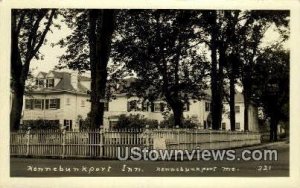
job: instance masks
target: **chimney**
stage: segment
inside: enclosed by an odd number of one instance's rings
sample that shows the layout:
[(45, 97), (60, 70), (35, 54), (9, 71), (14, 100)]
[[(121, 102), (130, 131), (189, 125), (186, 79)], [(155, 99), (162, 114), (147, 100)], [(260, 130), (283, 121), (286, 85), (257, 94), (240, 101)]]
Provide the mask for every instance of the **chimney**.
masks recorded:
[(76, 90), (78, 90), (78, 72), (76, 71), (72, 71), (71, 74), (71, 83), (72, 87)]

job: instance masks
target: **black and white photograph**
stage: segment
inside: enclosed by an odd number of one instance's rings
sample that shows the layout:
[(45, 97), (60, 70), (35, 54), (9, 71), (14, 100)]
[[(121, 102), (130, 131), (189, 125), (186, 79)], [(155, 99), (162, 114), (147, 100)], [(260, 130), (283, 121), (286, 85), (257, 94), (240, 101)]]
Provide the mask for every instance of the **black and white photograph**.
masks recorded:
[[(101, 178), (116, 177), (109, 180), (112, 185), (119, 186), (117, 178), (149, 177), (154, 178), (176, 178), (179, 186), (184, 186), (188, 178), (213, 178), (205, 180), (212, 183), (214, 178), (226, 177), (233, 187), (242, 186), (233, 184), (235, 180), (243, 181), (244, 178), (260, 179), (269, 178), (269, 183), (279, 178), (291, 178), (291, 172), (299, 176), (299, 167), (291, 153), (290, 145), (297, 145), (291, 136), (297, 134), (291, 130), (299, 125), (290, 122), (290, 109), (295, 103), (291, 99), (291, 65), (291, 35), (295, 35), (291, 29), (292, 13), (291, 8), (236, 8), (176, 7), (140, 7), (136, 8), (115, 6), (107, 7), (30, 7), (11, 6), (7, 11), (10, 17), (1, 17), (0, 25), (4, 22), (9, 29), (7, 49), (3, 53), (10, 61), (4, 62), (9, 68), (8, 77), (7, 120), (7, 138), (1, 135), (1, 139), (7, 139), (8, 168), (6, 174), (15, 181), (22, 179), (43, 182), (40, 178), (57, 178), (88, 177)], [(54, 179), (49, 179), (50, 185), (42, 183), (32, 185), (27, 182), (28, 187), (49, 187)], [(68, 186), (80, 187), (73, 180)], [(151, 181), (147, 180), (144, 187), (151, 187)], [(190, 179), (201, 186), (201, 180)], [(160, 187), (167, 187), (167, 183), (163, 183)], [(57, 183), (51, 187), (63, 186)]]

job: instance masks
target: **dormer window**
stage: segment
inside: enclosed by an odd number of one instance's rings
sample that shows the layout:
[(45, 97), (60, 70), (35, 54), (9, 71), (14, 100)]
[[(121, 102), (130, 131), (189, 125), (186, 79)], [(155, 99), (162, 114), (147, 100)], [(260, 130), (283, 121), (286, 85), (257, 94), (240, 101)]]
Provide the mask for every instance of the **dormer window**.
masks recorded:
[(48, 78), (46, 81), (46, 87), (50, 88), (54, 87), (54, 79), (52, 78)]
[(44, 79), (36, 79), (36, 85), (39, 87), (44, 87)]

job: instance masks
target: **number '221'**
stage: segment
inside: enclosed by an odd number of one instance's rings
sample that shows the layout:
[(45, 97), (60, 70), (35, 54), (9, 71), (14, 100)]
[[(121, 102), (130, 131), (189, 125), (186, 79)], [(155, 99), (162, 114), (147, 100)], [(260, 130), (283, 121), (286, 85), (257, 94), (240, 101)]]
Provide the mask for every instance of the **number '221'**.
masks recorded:
[(257, 170), (260, 171), (270, 171), (272, 169), (271, 165), (260, 165), (262, 166), (257, 166)]

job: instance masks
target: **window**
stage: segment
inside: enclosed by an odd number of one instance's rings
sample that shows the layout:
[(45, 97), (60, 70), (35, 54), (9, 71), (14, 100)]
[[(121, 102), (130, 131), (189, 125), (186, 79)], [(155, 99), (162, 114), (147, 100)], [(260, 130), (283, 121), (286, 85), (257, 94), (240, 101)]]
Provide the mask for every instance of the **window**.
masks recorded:
[(235, 113), (240, 113), (240, 106), (235, 106)]
[(81, 107), (84, 107), (85, 105), (85, 100), (83, 100), (85, 99), (81, 100)]
[(154, 112), (161, 112), (162, 110), (162, 105), (161, 104), (163, 103), (154, 103)]
[(127, 106), (127, 110), (128, 112), (133, 111), (137, 111), (137, 101), (135, 100), (131, 100), (133, 101), (128, 101)]
[(142, 105), (142, 111), (148, 111), (149, 103), (150, 102), (143, 102)]
[(46, 86), (49, 88), (54, 87), (54, 80), (52, 77), (51, 79), (47, 79), (46, 82)]
[(184, 111), (189, 111), (190, 109), (190, 105), (187, 101), (187, 103), (185, 103), (183, 107)]
[(33, 99), (26, 99), (25, 102), (25, 109), (33, 109), (33, 103), (34, 105)]
[(235, 124), (235, 129), (240, 129), (240, 124), (241, 123), (237, 122)]
[(72, 129), (72, 120), (64, 120), (64, 125), (67, 131), (73, 130)]
[(25, 102), (25, 109), (43, 109), (44, 107), (44, 100), (42, 99), (26, 99)]
[(205, 111), (208, 112), (210, 111), (210, 103), (209, 102), (205, 102)]
[(222, 130), (225, 130), (226, 128), (226, 123), (222, 123)]
[(44, 87), (44, 79), (36, 79), (36, 85), (39, 87)]
[(66, 101), (66, 105), (70, 105), (70, 98), (67, 98)]
[(109, 102), (104, 102), (104, 111), (109, 111)]
[(118, 122), (117, 120), (110, 120), (109, 123), (109, 128), (115, 128), (117, 126)]
[(41, 99), (34, 99), (34, 109), (43, 109), (44, 105), (43, 102), (45, 102)]
[(45, 102), (45, 108), (48, 109), (60, 109), (60, 99), (46, 99)]

